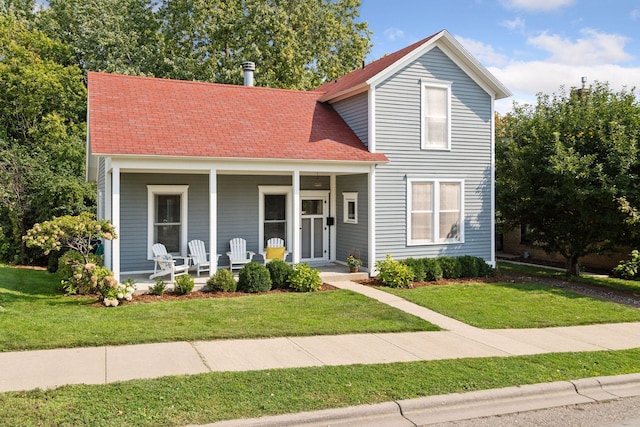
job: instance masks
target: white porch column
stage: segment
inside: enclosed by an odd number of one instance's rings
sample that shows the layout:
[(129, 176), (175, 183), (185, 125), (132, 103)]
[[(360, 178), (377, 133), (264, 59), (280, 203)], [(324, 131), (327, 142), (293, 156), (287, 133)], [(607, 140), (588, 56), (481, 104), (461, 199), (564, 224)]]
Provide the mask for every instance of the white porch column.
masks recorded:
[(335, 263), (336, 259), (337, 243), (336, 241), (337, 237), (337, 205), (336, 182), (336, 174), (334, 173), (330, 175), (330, 207), (329, 216), (334, 218), (334, 225), (329, 227), (330, 245), (330, 255), (329, 260)]
[[(105, 181), (104, 208), (104, 216), (106, 220), (112, 221), (112, 174), (105, 165), (104, 177)], [(112, 252), (113, 248), (112, 244), (112, 240), (104, 240), (104, 264), (107, 269), (112, 270)]]
[[(116, 233), (119, 237), (121, 232), (120, 223), (120, 168), (117, 166), (112, 168), (112, 208), (111, 212), (112, 216), (112, 223), (114, 226)], [(111, 269), (113, 272), (116, 280), (120, 281), (120, 237), (112, 240), (112, 265)]]
[(209, 174), (209, 246), (211, 269), (210, 274), (217, 272), (217, 263), (218, 259), (217, 254), (217, 168), (211, 168)]
[(300, 238), (301, 224), (300, 187), (300, 173), (299, 169), (294, 169), (292, 178), (293, 190), (292, 210), (293, 212), (292, 217), (293, 231), (292, 260), (294, 264), (300, 263), (301, 253), (301, 243)]
[(371, 165), (368, 177), (368, 215), (369, 219), (368, 228), (368, 266), (370, 275), (377, 275), (377, 271), (375, 269), (375, 256), (376, 252), (375, 241), (375, 225), (376, 221), (375, 212), (376, 195), (375, 190), (375, 165)]

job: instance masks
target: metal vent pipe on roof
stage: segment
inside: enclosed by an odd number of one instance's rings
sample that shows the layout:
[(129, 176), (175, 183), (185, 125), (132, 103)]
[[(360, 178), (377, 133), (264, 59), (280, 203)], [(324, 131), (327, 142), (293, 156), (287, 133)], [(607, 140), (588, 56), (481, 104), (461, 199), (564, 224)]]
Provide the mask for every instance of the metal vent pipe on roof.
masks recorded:
[(242, 67), (244, 72), (244, 86), (253, 86), (254, 84), (254, 79), (255, 63), (250, 61), (247, 61), (242, 63)]

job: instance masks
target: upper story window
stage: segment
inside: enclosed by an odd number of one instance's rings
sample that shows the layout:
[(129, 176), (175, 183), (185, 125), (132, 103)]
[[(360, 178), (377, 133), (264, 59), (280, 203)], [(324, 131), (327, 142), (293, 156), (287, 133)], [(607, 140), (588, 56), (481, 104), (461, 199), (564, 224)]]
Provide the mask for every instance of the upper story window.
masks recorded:
[(451, 148), (450, 140), (451, 128), (451, 82), (439, 82), (423, 80), (421, 88), (421, 95), (422, 99), (421, 106), (422, 121), (421, 128), (421, 149), (448, 150)]

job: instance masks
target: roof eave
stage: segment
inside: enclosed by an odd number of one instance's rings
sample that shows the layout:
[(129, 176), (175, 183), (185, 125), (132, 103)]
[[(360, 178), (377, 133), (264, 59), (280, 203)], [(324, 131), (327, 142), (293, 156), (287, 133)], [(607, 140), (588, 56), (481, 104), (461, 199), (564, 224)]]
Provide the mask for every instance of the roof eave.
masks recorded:
[(328, 95), (326, 94), (317, 99), (321, 102), (326, 102), (333, 103), (351, 97), (360, 93), (365, 92), (370, 88), (366, 81), (362, 83), (357, 85), (336, 93)]

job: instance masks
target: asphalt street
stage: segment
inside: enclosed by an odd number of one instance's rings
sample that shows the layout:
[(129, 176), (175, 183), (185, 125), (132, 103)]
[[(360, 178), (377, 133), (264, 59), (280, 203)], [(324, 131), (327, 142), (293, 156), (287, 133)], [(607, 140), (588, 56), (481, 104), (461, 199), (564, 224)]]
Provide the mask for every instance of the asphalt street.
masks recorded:
[(510, 427), (514, 426), (531, 427), (537, 426), (552, 427), (636, 427), (640, 426), (640, 396), (625, 398), (608, 401), (574, 405), (510, 414), (434, 424), (429, 425), (435, 427)]

